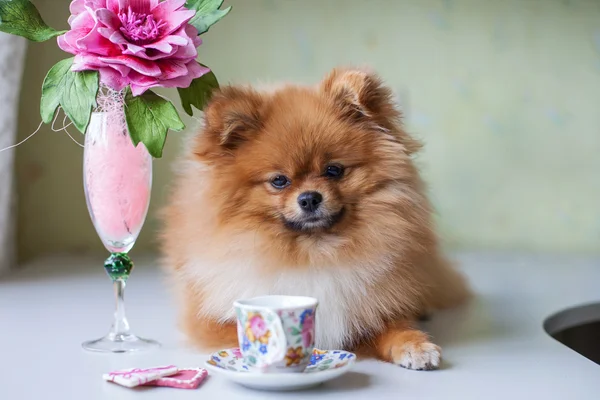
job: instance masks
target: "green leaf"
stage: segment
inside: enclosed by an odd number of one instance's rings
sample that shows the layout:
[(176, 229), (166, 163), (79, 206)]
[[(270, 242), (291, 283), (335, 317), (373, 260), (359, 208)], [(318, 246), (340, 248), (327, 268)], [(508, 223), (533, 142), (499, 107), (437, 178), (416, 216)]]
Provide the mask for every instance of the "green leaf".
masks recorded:
[(32, 41), (39, 42), (45, 41), (65, 33), (67, 31), (58, 31), (50, 27), (45, 23), (36, 7), (29, 0), (0, 0), (0, 31), (24, 37)]
[(185, 5), (186, 8), (197, 11), (199, 13), (206, 14), (211, 12), (220, 8), (224, 0), (188, 0)]
[(40, 111), (42, 119), (45, 123), (51, 123), (54, 117), (57, 108), (60, 104), (66, 114), (80, 132), (85, 133), (90, 120), (92, 109), (97, 106), (96, 97), (99, 87), (99, 75), (97, 71), (90, 71), (72, 72), (71, 68), (74, 58), (69, 58), (59, 62), (50, 69), (42, 85), (42, 94), (40, 106)]
[(125, 115), (131, 138), (135, 146), (142, 142), (154, 158), (160, 158), (164, 147), (168, 130), (181, 131), (186, 127), (181, 120), (174, 105), (169, 101), (149, 90), (139, 96), (134, 96), (128, 88), (125, 98)]
[(188, 22), (197, 29), (199, 35), (200, 35), (208, 31), (210, 27), (216, 23), (228, 14), (232, 8), (231, 6), (223, 10), (219, 10), (224, 0), (188, 0), (186, 4), (186, 8), (197, 11), (196, 12), (195, 16)]
[(193, 115), (192, 105), (201, 112), (212, 96), (213, 90), (219, 88), (219, 84), (216, 77), (212, 71), (209, 72), (193, 80), (191, 84), (188, 88), (178, 88), (178, 92), (181, 100), (182, 106), (187, 114), (191, 116)]
[(300, 335), (301, 333), (301, 332), (298, 328), (294, 327), (292, 327), (291, 330), (292, 335)]
[(204, 16), (197, 14), (189, 23), (195, 27), (198, 31), (200, 35), (208, 31), (210, 27), (219, 21), (227, 15), (230, 11), (232, 7), (231, 6), (223, 10), (216, 10)]

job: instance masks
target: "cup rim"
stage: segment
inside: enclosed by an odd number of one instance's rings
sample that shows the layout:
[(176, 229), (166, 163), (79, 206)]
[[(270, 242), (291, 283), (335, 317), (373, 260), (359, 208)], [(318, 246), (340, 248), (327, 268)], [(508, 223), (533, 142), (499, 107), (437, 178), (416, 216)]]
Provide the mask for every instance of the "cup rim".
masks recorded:
[[(268, 295), (264, 296), (260, 296), (244, 299), (239, 299), (234, 302), (234, 307), (246, 309), (265, 310), (280, 310), (278, 311), (292, 310), (304, 308), (315, 308), (318, 304), (318, 300), (312, 297), (304, 296), (274, 295)], [(280, 305), (276, 305), (277, 301), (283, 302), (285, 299), (294, 301), (294, 304), (286, 306)], [(275, 304), (269, 305), (256, 304), (267, 300), (275, 302)]]

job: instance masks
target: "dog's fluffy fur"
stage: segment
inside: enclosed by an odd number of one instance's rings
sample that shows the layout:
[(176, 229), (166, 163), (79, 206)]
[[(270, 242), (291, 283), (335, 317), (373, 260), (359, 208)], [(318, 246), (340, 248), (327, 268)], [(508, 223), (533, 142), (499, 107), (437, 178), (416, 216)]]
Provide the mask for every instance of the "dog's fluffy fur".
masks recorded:
[[(381, 359), (414, 369), (432, 369), (440, 366), (440, 349), (412, 324), (420, 313), (457, 304), (468, 296), (467, 285), (440, 252), (431, 219), (431, 207), (411, 157), (421, 146), (404, 131), (390, 92), (372, 72), (355, 69), (336, 69), (315, 87), (288, 85), (269, 91), (243, 87), (222, 87), (206, 107), (203, 128), (189, 143), (164, 216), (162, 235), (164, 262), (180, 293), (182, 327), (192, 342), (204, 350), (234, 346), (237, 341), (232, 303), (237, 299), (270, 294), (304, 295), (318, 298), (316, 345), (321, 348), (367, 350)], [(306, 219), (298, 203), (298, 195), (307, 191), (318, 191), (324, 198), (317, 218)], [(328, 165), (343, 166), (344, 175), (337, 178), (324, 175)], [(274, 188), (271, 181), (277, 176), (287, 176), (291, 183), (283, 189)]]

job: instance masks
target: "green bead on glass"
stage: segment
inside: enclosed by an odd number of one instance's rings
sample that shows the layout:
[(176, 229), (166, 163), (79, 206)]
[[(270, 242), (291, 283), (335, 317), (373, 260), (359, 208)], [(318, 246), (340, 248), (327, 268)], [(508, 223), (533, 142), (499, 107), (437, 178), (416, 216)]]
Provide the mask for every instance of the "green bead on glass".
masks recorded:
[(125, 281), (127, 280), (130, 274), (133, 269), (134, 265), (132, 261), (129, 256), (125, 253), (112, 253), (110, 257), (105, 260), (104, 267), (107, 273), (113, 282), (119, 279)]

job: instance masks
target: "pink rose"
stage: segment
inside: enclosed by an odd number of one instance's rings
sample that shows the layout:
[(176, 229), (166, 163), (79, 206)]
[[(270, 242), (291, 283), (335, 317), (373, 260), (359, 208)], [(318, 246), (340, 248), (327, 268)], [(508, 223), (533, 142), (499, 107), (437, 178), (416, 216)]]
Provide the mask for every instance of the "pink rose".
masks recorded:
[(267, 327), (265, 322), (262, 317), (257, 315), (252, 317), (249, 322), (250, 328), (252, 332), (256, 339), (263, 337), (267, 332)]
[(311, 347), (314, 342), (313, 338), (314, 322), (314, 316), (312, 313), (305, 316), (302, 328), (301, 334), (303, 342), (303, 347)]
[(61, 49), (75, 55), (73, 71), (99, 70), (101, 82), (115, 90), (120, 90), (130, 85), (133, 94), (137, 96), (154, 86), (187, 88), (193, 80), (207, 73), (209, 69), (201, 66), (196, 60), (198, 47), (201, 43), (197, 30), (189, 22), (196, 12), (184, 8), (185, 0), (73, 0), (70, 7), (71, 15), (69, 22), (71, 30), (58, 38), (58, 44)]

